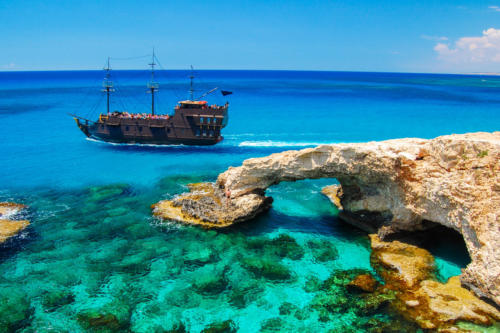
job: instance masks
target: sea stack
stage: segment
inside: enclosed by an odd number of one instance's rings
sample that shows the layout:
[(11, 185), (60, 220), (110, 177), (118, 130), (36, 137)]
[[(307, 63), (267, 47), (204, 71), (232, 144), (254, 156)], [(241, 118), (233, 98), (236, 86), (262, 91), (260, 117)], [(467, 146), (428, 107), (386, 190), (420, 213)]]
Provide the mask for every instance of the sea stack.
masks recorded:
[(162, 218), (203, 225), (209, 227), (224, 227), (253, 218), (270, 207), (272, 199), (265, 196), (265, 190), (270, 186), (283, 181), (292, 181), (305, 179), (336, 178), (341, 185), (334, 193), (342, 207), (341, 218), (371, 232), (378, 232), (381, 237), (399, 231), (414, 231), (428, 228), (436, 223), (458, 231), (463, 237), (472, 261), (460, 277), (461, 283), (471, 289), (476, 295), (488, 298), (500, 306), (500, 132), (480, 133), (441, 136), (431, 140), (410, 138), (375, 142), (326, 145), (295, 151), (287, 151), (260, 158), (248, 159), (239, 167), (231, 167), (219, 176), (216, 183), (194, 186), (192, 193), (180, 195), (173, 200), (160, 202), (153, 207), (154, 214)]

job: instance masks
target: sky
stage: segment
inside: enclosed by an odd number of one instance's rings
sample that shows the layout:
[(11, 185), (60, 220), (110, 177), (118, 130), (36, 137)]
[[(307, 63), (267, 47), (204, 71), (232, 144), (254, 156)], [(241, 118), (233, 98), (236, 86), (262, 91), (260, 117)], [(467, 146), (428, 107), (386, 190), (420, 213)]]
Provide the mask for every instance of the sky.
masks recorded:
[(101, 69), (108, 56), (112, 58), (112, 67), (116, 69), (134, 69), (147, 68), (147, 58), (125, 59), (150, 54), (153, 48), (162, 64), (166, 69), (187, 69), (191, 65), (198, 69), (247, 69), (310, 70), (453, 73), (500, 72), (500, 1), (422, 0), (415, 1), (399, 0), (342, 1), (290, 0), (285, 1), (261, 0), (244, 1), (198, 0), (181, 1), (77, 0), (46, 0), (42, 1), (0, 0), (0, 71), (15, 70), (68, 70)]

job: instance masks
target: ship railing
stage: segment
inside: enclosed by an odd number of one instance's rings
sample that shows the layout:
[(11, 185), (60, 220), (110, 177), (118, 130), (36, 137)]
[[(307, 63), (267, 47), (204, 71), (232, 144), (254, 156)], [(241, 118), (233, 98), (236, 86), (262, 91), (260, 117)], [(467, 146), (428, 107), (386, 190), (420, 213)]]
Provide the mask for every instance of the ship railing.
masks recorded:
[(167, 119), (149, 119), (149, 126), (154, 127), (163, 127), (167, 126), (167, 123), (164, 121)]
[(96, 123), (95, 121), (91, 120), (88, 119), (77, 115), (68, 113), (68, 115), (76, 119), (83, 120), (89, 123)]
[(121, 114), (112, 116), (114, 117), (122, 119), (146, 120), (157, 120), (162, 121), (170, 119), (172, 117), (169, 115), (161, 115), (141, 114), (137, 114), (123, 113)]

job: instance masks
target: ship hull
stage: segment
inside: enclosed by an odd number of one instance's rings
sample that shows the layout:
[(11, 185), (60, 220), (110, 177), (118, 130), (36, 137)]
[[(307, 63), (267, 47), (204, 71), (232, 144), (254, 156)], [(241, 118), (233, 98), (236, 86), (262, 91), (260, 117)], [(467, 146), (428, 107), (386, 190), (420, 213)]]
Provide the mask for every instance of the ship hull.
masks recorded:
[(77, 125), (86, 136), (93, 139), (106, 142), (124, 144), (174, 145), (207, 146), (216, 144), (222, 141), (221, 130), (227, 123), (227, 105), (223, 107), (198, 107), (189, 105), (185, 108), (176, 108), (174, 116), (155, 116), (147, 115), (139, 117), (125, 117), (122, 113), (116, 112), (109, 115), (101, 115), (96, 122), (75, 117)]
[(178, 145), (201, 146), (205, 146), (214, 145), (218, 143), (223, 140), (223, 136), (216, 139), (200, 139), (174, 138), (170, 138), (166, 136), (162, 138), (153, 139), (149, 138), (142, 138), (138, 137), (132, 138), (116, 137), (90, 133), (89, 138), (97, 140), (111, 143), (122, 144), (134, 144), (157, 145)]

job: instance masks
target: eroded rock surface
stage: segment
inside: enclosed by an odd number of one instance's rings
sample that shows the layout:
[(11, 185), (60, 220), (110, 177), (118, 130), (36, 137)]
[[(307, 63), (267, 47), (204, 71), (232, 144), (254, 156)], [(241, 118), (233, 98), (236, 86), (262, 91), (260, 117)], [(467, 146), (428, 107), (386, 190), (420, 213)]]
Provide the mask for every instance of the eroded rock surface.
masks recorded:
[(431, 329), (440, 331), (457, 330), (455, 324), (464, 321), (486, 326), (491, 325), (500, 320), (500, 312), (494, 307), (481, 300), (468, 290), (461, 286), (458, 276), (452, 277), (445, 283), (438, 282), (434, 276), (434, 259), (428, 251), (415, 246), (397, 241), (387, 242), (381, 241), (376, 234), (370, 235), (372, 248), (371, 261), (372, 265), (383, 278), (386, 283), (377, 290), (381, 294), (387, 293), (391, 291), (395, 292), (395, 299), (391, 302), (391, 306), (404, 317), (416, 323), (424, 329)]
[(399, 231), (411, 231), (425, 229), (430, 221), (455, 229), (463, 235), (472, 261), (461, 276), (461, 282), (469, 287), (478, 295), (487, 297), (500, 304), (500, 132), (442, 136), (431, 140), (417, 139), (401, 139), (378, 142), (326, 145), (295, 151), (287, 151), (260, 158), (248, 159), (239, 167), (231, 167), (219, 176), (216, 183), (211, 185), (212, 189), (205, 194), (196, 189), (171, 201), (159, 202), (153, 210), (160, 217), (215, 227), (226, 226), (252, 218), (269, 207), (271, 201), (264, 196), (265, 189), (282, 181), (292, 181), (311, 178), (336, 178), (341, 185), (340, 203), (343, 208), (342, 218), (370, 232), (382, 229), (384, 234)]
[(17, 234), (29, 225), (29, 221), (25, 220), (16, 220), (12, 218), (22, 210), (26, 208), (25, 206), (20, 204), (8, 202), (0, 202), (0, 243), (4, 242), (9, 238)]
[(376, 234), (370, 235), (372, 251), (371, 260), (374, 268), (383, 267), (386, 269), (379, 269), (381, 276), (387, 281), (395, 282), (394, 281), (406, 288), (413, 288), (425, 279), (430, 278), (435, 269), (434, 257), (426, 250), (415, 246), (398, 241), (387, 242), (381, 241)]
[(178, 196), (171, 200), (164, 200), (152, 206), (154, 215), (164, 218), (190, 224), (194, 224), (209, 228), (216, 227), (226, 227), (238, 222), (250, 219), (262, 212), (270, 208), (272, 202), (272, 198), (263, 196), (263, 190), (259, 193), (250, 193), (244, 196), (232, 198), (218, 187), (216, 184), (208, 183), (189, 184), (190, 192)]
[(352, 281), (348, 283), (347, 287), (352, 290), (364, 292), (374, 292), (378, 284), (378, 283), (375, 279), (371, 274), (361, 274), (357, 276), (352, 280)]
[(343, 193), (342, 191), (342, 187), (339, 185), (330, 185), (324, 187), (321, 192), (324, 195), (329, 198), (329, 199), (339, 210), (343, 210), (343, 207), (341, 203), (341, 198)]

